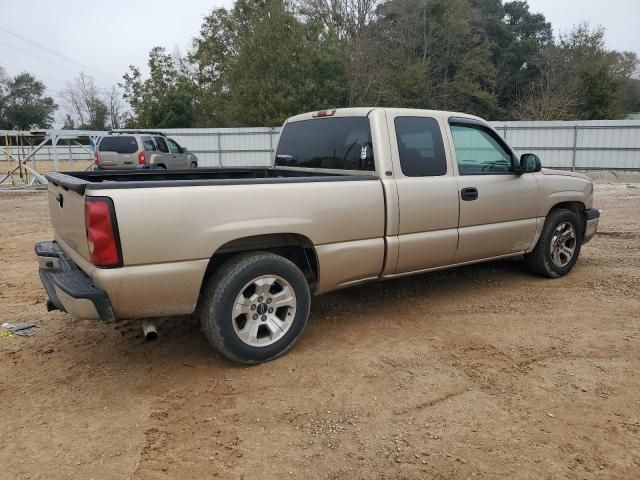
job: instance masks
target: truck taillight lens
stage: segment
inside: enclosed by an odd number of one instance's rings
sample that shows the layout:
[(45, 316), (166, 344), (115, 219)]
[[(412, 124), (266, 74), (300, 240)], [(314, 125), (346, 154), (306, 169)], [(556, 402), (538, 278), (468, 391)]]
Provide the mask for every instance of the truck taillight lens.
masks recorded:
[(95, 165), (99, 165), (99, 155), (97, 151), (96, 151), (94, 155), (94, 161)]
[(145, 152), (144, 151), (140, 151), (138, 155), (138, 161), (140, 165), (144, 165), (146, 162)]
[(104, 197), (85, 197), (85, 223), (88, 246), (90, 254), (91, 261), (96, 267), (110, 268), (122, 266), (122, 259), (117, 228), (117, 224), (113, 204), (110, 198)]

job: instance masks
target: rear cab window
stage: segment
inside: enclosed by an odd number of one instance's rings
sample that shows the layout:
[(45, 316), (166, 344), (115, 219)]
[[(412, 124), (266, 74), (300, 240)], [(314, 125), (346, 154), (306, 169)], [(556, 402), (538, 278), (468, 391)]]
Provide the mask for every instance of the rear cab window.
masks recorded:
[(138, 149), (138, 144), (136, 138), (133, 136), (106, 136), (99, 142), (98, 150), (102, 152), (112, 152), (122, 154), (130, 154), (135, 153)]
[(400, 162), (402, 173), (408, 177), (441, 176), (447, 174), (447, 162), (444, 148), (444, 144), (439, 124), (434, 118), (420, 117), (396, 117), (394, 122)]
[(315, 168), (360, 171), (375, 171), (369, 119), (365, 117), (333, 117), (313, 119), (287, 123), (281, 134), (276, 155), (276, 166)]

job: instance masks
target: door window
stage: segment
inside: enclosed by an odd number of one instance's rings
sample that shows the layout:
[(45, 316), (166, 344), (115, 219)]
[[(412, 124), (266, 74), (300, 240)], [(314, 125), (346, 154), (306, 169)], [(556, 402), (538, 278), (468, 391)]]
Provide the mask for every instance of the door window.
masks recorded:
[(182, 153), (181, 150), (180, 146), (174, 141), (170, 139), (167, 139), (167, 142), (169, 146), (170, 152), (176, 154)]
[(436, 120), (432, 118), (416, 117), (396, 117), (395, 122), (396, 135), (402, 172), (405, 176), (412, 177), (437, 176), (445, 175), (447, 171), (446, 160), (443, 141), (439, 126)]
[(460, 175), (496, 174), (513, 173), (512, 156), (499, 139), (491, 131), (480, 126), (474, 126), (458, 124), (453, 124), (451, 128), (452, 135), (456, 153), (458, 167)]
[(166, 142), (164, 138), (160, 137), (154, 137), (160, 151), (164, 153), (169, 153), (169, 150)]
[(155, 151), (157, 150), (156, 146), (151, 137), (142, 137), (145, 152), (146, 151)]

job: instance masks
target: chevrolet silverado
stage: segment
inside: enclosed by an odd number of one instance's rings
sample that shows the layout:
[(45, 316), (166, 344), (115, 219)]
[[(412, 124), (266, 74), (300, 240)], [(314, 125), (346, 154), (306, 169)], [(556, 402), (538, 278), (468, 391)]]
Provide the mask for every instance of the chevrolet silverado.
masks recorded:
[(259, 363), (283, 355), (303, 332), (309, 315), (311, 295), (376, 280), (382, 280), (508, 257), (522, 257), (533, 272), (550, 278), (566, 275), (577, 262), (581, 247), (595, 235), (600, 212), (592, 208), (593, 185), (589, 178), (576, 172), (543, 169), (535, 154), (517, 155), (488, 123), (477, 117), (459, 113), (391, 108), (353, 108), (306, 113), (289, 119), (284, 124), (271, 168), (215, 169), (169, 171), (50, 173), (48, 192), (54, 240), (35, 244), (41, 279), (49, 298), (48, 307), (85, 319), (151, 318), (172, 315), (197, 315), (209, 341), (228, 358), (245, 363)]

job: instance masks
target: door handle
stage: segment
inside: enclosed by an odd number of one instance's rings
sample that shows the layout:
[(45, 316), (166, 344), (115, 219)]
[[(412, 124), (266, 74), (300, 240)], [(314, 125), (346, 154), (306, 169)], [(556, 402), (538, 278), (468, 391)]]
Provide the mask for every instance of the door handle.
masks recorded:
[(474, 187), (467, 187), (469, 188), (464, 188), (462, 189), (460, 194), (463, 201), (472, 201), (477, 199), (478, 197), (478, 189)]

